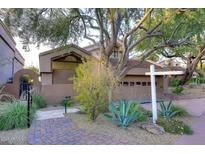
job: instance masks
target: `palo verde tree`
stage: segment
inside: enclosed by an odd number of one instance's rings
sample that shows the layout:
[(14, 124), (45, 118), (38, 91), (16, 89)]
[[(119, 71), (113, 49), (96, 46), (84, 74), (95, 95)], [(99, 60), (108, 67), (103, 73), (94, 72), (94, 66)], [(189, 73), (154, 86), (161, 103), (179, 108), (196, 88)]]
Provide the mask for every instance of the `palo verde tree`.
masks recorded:
[[(159, 11), (156, 17), (157, 19), (163, 18), (164, 22), (161, 30), (165, 32), (163, 37), (167, 38), (169, 39), (163, 39), (167, 42), (179, 40), (184, 41), (186, 42), (183, 45), (179, 46), (168, 46), (164, 48), (157, 51), (156, 53), (168, 58), (177, 58), (175, 57), (181, 58), (181, 60), (185, 62), (187, 67), (186, 68), (185, 73), (181, 80), (179, 84), (183, 85), (184, 84), (191, 78), (194, 71), (196, 71), (197, 64), (199, 63), (201, 59), (205, 54), (205, 32), (204, 34), (205, 26), (205, 9), (166, 9), (162, 10), (159, 10)], [(145, 41), (141, 44), (141, 49), (144, 48), (151, 47), (158, 41), (155, 37), (154, 39)], [(153, 19), (152, 22), (156, 22)], [(154, 24), (155, 26), (155, 23), (151, 23)]]
[[(183, 54), (188, 51), (187, 47), (191, 48), (190, 38), (194, 39), (193, 29), (198, 25), (191, 24), (195, 19), (200, 18), (199, 20), (203, 22), (204, 14), (204, 9), (136, 9), (129, 8), (123, 9), (114, 8), (110, 9), (88, 8), (86, 9), (1, 9), (1, 16), (4, 17), (4, 22), (9, 26), (13, 33), (17, 35), (27, 43), (37, 43), (38, 45), (42, 43), (53, 45), (53, 46), (65, 44), (72, 42), (76, 43), (84, 38), (94, 43), (99, 43), (101, 54), (101, 63), (107, 67), (110, 66), (110, 62), (111, 56), (116, 49), (117, 45), (121, 51), (121, 55), (115, 66), (114, 73), (118, 81), (131, 69), (138, 66), (141, 62), (153, 54), (159, 52), (165, 55), (171, 52)], [(129, 61), (129, 56), (133, 51), (136, 52), (138, 61)], [(198, 33), (202, 29), (197, 29), (194, 33)], [(196, 16), (193, 19), (192, 16)], [(180, 23), (184, 21), (186, 23)], [(182, 52), (181, 49), (185, 49)]]

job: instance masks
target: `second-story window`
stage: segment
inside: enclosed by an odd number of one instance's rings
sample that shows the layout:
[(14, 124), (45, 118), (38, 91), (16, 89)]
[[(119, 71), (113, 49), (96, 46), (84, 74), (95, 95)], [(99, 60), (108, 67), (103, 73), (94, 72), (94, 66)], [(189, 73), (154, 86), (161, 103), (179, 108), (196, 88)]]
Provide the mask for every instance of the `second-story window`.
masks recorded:
[(113, 56), (114, 58), (118, 58), (118, 51), (114, 50), (113, 52)]

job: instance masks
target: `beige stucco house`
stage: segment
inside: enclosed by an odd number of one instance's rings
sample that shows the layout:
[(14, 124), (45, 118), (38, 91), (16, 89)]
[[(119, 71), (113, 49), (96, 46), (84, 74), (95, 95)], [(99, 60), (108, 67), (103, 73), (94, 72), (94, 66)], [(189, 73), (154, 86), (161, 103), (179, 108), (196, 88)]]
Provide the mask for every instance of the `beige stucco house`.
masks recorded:
[[(40, 69), (41, 81), (42, 85), (41, 88), (41, 92), (49, 104), (56, 104), (60, 102), (66, 96), (75, 96), (76, 94), (73, 88), (73, 83), (69, 78), (75, 75), (75, 69), (78, 65), (82, 63), (82, 59), (88, 56), (98, 59), (100, 54), (99, 47), (98, 45), (93, 45), (82, 48), (73, 44), (44, 52), (39, 55)], [(149, 65), (154, 64), (157, 71), (162, 71), (163, 67), (150, 61), (145, 61), (136, 68), (131, 69), (120, 83), (119, 87), (114, 91), (116, 98), (134, 99), (141, 100), (150, 100), (151, 93), (150, 90), (150, 77), (145, 75), (145, 72), (149, 72)], [(164, 91), (167, 87), (163, 76), (157, 76), (156, 82), (157, 88), (157, 96), (162, 97)], [(120, 53), (113, 53), (112, 57), (113, 65), (120, 55)], [(130, 59), (130, 62), (137, 61), (134, 59)]]
[(8, 82), (12, 82), (12, 79), (15, 73), (24, 67), (24, 59), (16, 47), (16, 44), (10, 32), (3, 22), (0, 19), (0, 85)]

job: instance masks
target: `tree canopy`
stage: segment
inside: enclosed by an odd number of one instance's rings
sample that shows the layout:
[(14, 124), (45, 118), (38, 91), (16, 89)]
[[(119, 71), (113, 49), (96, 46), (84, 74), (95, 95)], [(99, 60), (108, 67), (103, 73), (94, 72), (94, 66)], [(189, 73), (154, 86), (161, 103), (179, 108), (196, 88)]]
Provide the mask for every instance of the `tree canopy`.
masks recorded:
[[(116, 67), (115, 72), (116, 76), (121, 77), (128, 71), (139, 64), (140, 62), (154, 54), (159, 54), (170, 58), (173, 57), (181, 57), (187, 60), (187, 55), (191, 55), (197, 57), (196, 64), (200, 57), (204, 55), (205, 51), (203, 53), (204, 43), (205, 9), (151, 9), (129, 8), (111, 8), (113, 9), (106, 8), (102, 9), (96, 8), (75, 9), (71, 8), (53, 9), (44, 8), (42, 9), (1, 9), (0, 13), (3, 18), (5, 23), (9, 26), (14, 35), (18, 35), (26, 44), (33, 43), (39, 44), (43, 43), (55, 46), (71, 43), (78, 43), (85, 38), (93, 43), (98, 43), (100, 47), (103, 63), (108, 66), (110, 62), (110, 58), (117, 46), (121, 51), (121, 56)], [(138, 63), (130, 63), (129, 62), (129, 54), (134, 51), (137, 55)], [(120, 47), (116, 44), (120, 43)]]

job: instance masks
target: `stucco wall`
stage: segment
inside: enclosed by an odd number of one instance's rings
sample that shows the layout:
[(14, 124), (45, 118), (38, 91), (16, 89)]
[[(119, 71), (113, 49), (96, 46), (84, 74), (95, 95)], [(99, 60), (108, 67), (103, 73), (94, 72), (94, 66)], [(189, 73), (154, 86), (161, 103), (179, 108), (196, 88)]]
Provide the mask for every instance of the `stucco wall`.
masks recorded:
[[(5, 25), (0, 21), (0, 84), (3, 84), (7, 82), (9, 78), (11, 78), (13, 74), (22, 68), (24, 64), (24, 59), (16, 48), (16, 44)], [(14, 68), (12, 68), (13, 66), (13, 62), (14, 64)], [(12, 70), (13, 69), (15, 70)]]
[[(150, 82), (150, 78), (147, 76), (126, 76), (122, 82), (129, 82), (129, 85), (127, 86), (121, 85), (116, 89), (114, 91), (114, 96), (113, 94), (114, 99), (122, 99), (120, 98), (127, 99), (135, 99), (140, 101), (149, 100), (150, 100), (151, 96), (151, 86), (147, 84)], [(42, 85), (41, 90), (42, 95), (44, 96), (47, 101), (49, 105), (54, 105), (59, 104), (61, 100), (65, 98), (67, 96), (74, 96), (77, 94), (76, 93), (73, 88), (73, 84), (61, 84), (57, 83), (59, 84), (47, 85)], [(163, 77), (158, 77), (156, 78), (157, 86), (157, 97), (160, 98), (163, 96)], [(131, 87), (130, 82), (135, 82), (134, 86), (132, 86)], [(141, 85), (136, 85), (136, 82), (141, 82)], [(146, 82), (146, 86), (144, 86), (143, 87), (142, 82)]]
[(73, 83), (71, 79), (75, 74), (75, 71), (73, 70), (53, 70), (53, 84), (71, 84)]
[(42, 73), (41, 77), (41, 81), (42, 85), (52, 85), (52, 73)]
[(6, 83), (7, 80), (11, 77), (12, 77), (12, 60), (14, 56), (14, 53), (8, 46), (0, 36), (0, 84)]
[(75, 93), (73, 89), (73, 84), (54, 84), (52, 85), (42, 85), (41, 89), (41, 93), (44, 97), (48, 103), (50, 105), (54, 105), (58, 104), (67, 96), (74, 96), (75, 94)]

